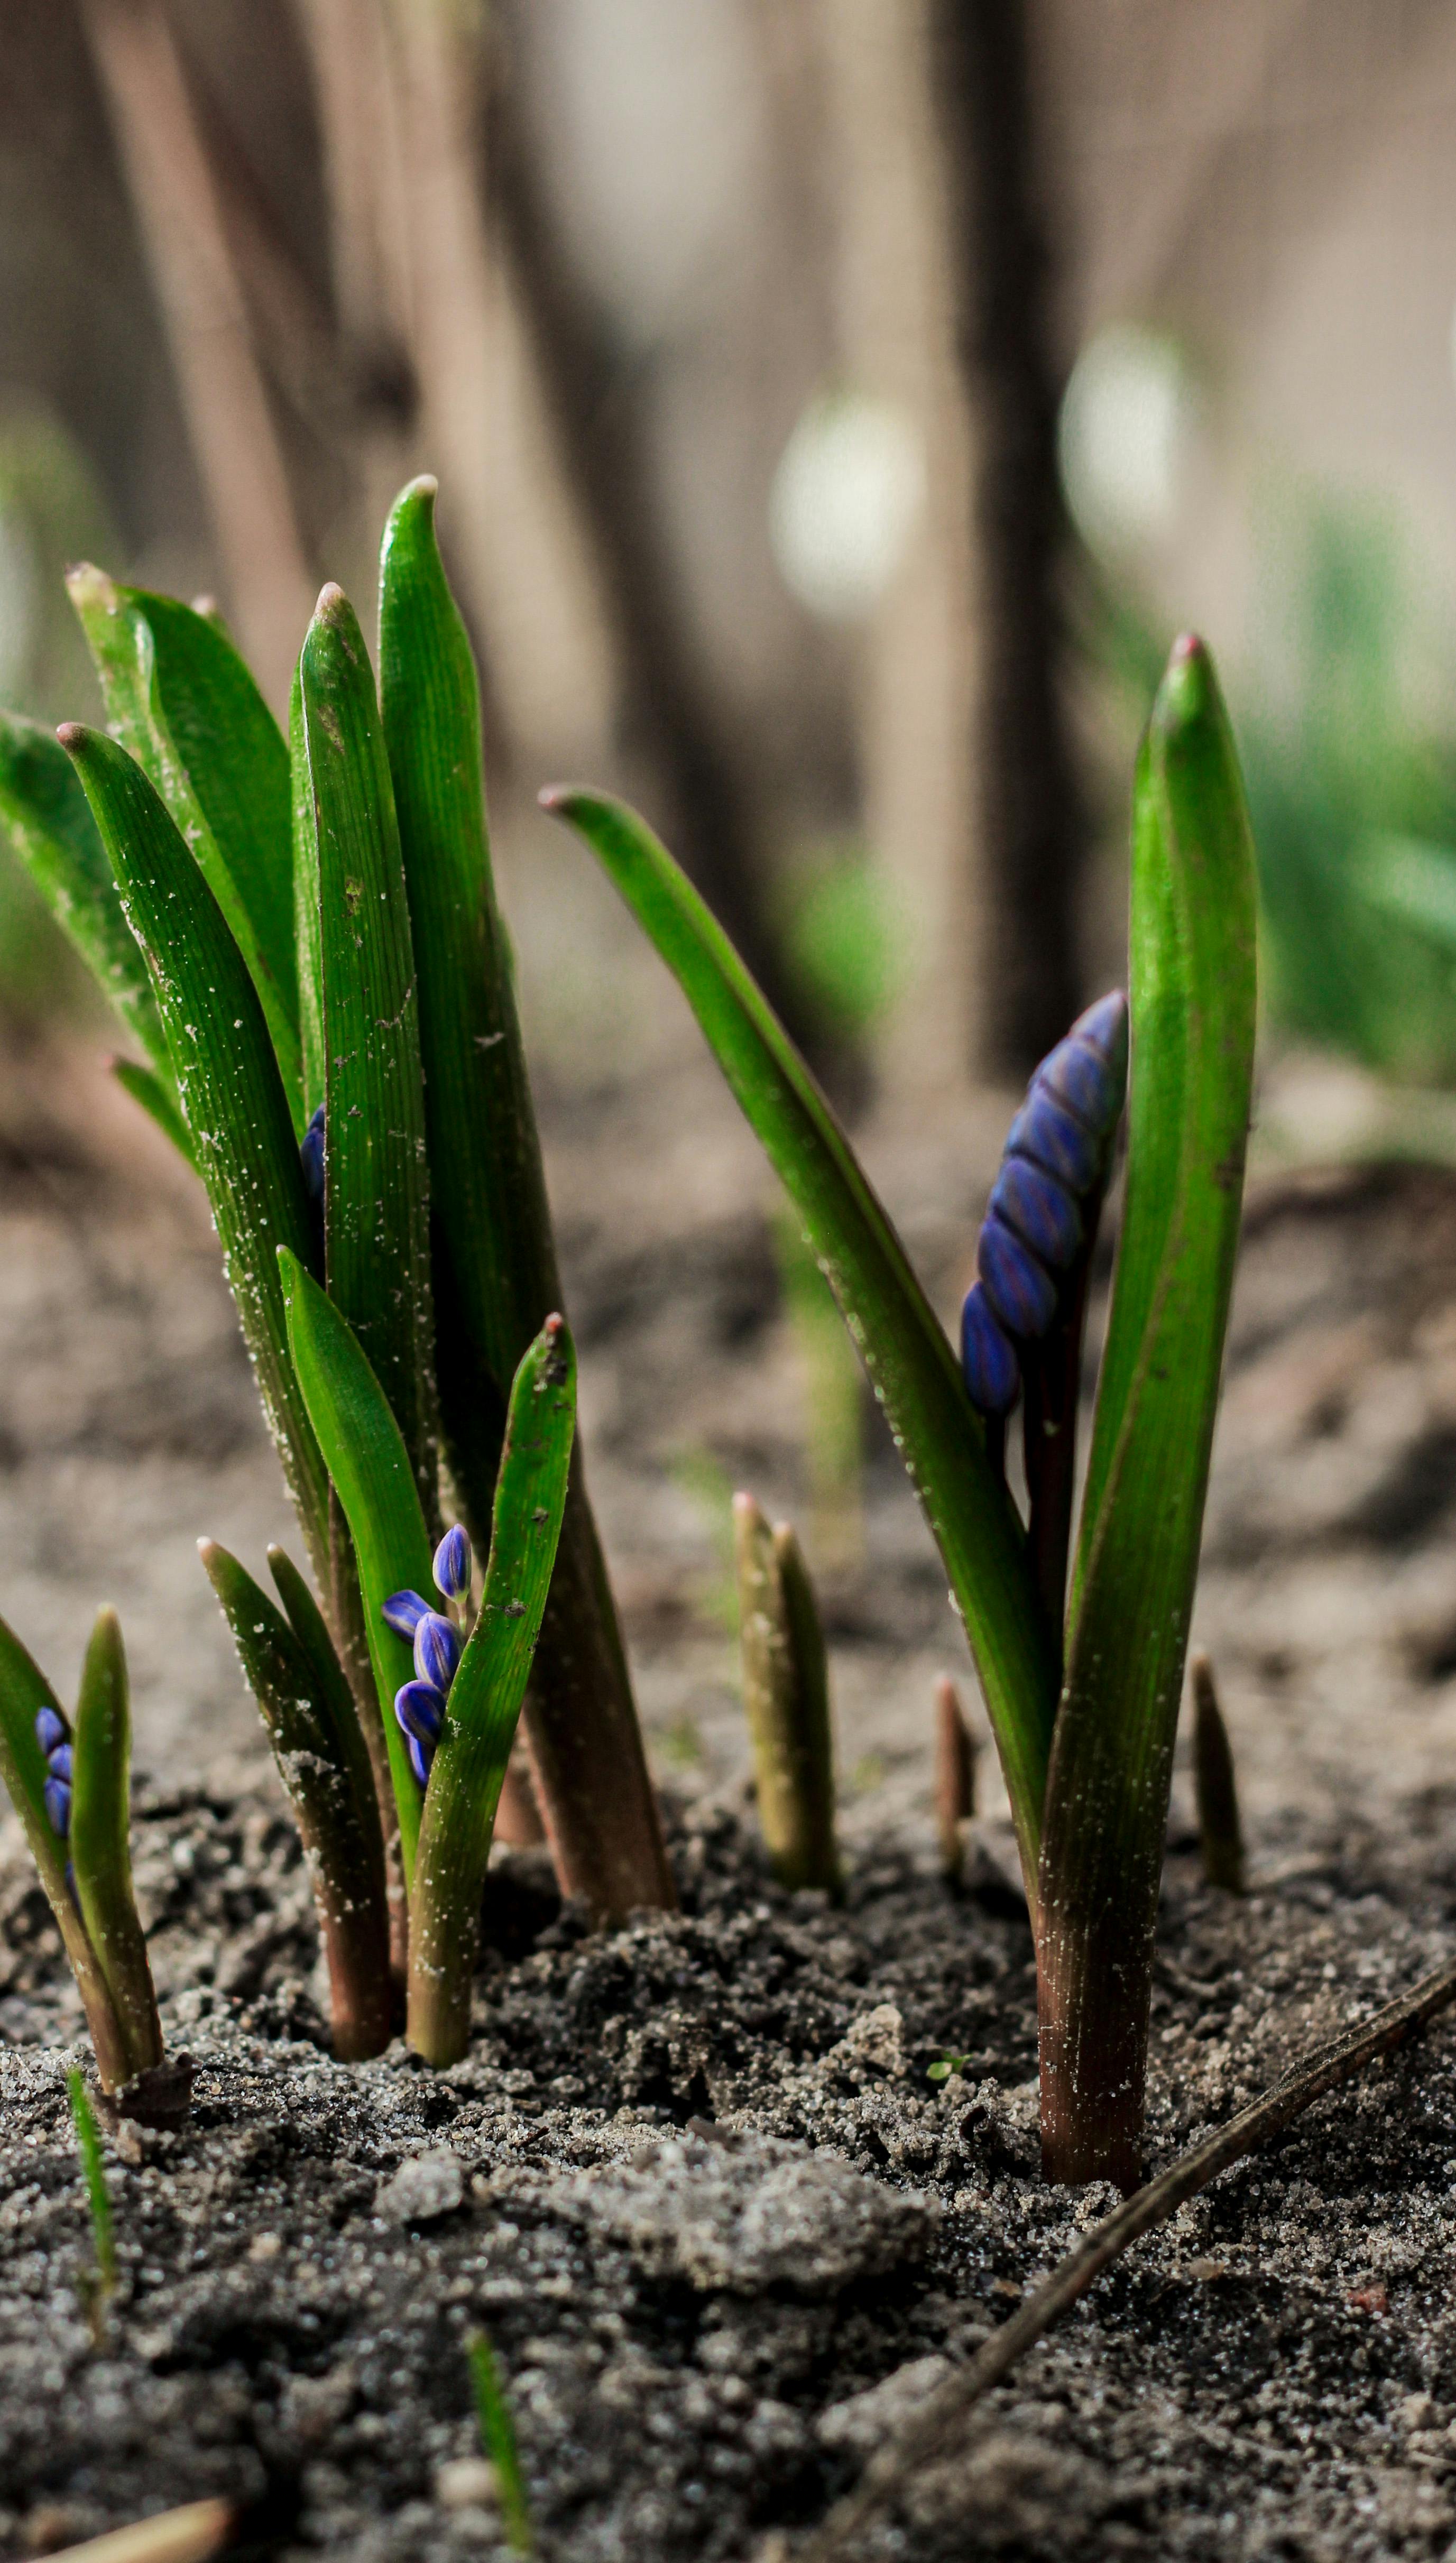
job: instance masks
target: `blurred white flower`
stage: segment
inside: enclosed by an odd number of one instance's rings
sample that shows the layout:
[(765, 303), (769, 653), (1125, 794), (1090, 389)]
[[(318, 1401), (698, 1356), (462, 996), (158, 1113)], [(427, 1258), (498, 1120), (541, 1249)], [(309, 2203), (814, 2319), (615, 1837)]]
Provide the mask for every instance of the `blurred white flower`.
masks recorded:
[(871, 614), (904, 558), (925, 500), (926, 469), (923, 444), (916, 422), (904, 409), (860, 394), (816, 397), (801, 415), (779, 460), (770, 495), (770, 537), (776, 564), (789, 590), (812, 612), (828, 621), (855, 621)]
[(1181, 352), (1173, 338), (1141, 326), (1122, 324), (1103, 329), (1082, 351), (1066, 389), (1059, 424), (1060, 467), (1067, 501), (1081, 534), (1095, 551), (1116, 553), (1168, 534), (1177, 516), (1183, 463), (1196, 412), (1195, 396)]

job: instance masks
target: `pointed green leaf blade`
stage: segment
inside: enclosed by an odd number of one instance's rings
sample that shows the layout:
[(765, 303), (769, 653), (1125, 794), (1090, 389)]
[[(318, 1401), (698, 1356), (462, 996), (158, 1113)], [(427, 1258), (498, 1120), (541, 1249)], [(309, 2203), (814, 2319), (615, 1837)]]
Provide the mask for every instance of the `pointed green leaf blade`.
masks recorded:
[(374, 1829), (378, 1829), (379, 1799), (372, 1766), (360, 1726), (358, 1706), (322, 1613), (299, 1568), (282, 1548), (272, 1544), (268, 1551), (270, 1569), (291, 1628), (308, 1663), (320, 1706), (331, 1722), (338, 1757), (350, 1774), (350, 1783), (361, 1805), (372, 1809)]
[(52, 1686), (14, 1633), (0, 1619), (0, 1774), (21, 1823), (45, 1892), (58, 1925), (83, 2000), (104, 2087), (111, 2091), (128, 2075), (127, 2050), (108, 1988), (66, 1880), (64, 1848), (51, 1827), (44, 1803), (46, 1765), (35, 1732), (36, 1712), (50, 1707), (70, 1727)]
[(290, 1344), (310, 1413), (347, 1521), (357, 1560), (367, 1640), (395, 1793), (406, 1886), (411, 1884), (422, 1798), (393, 1709), (395, 1691), (412, 1677), (412, 1650), (383, 1620), (383, 1604), (399, 1589), (431, 1590), (432, 1550), (407, 1452), (393, 1413), (352, 1329), (293, 1253), (280, 1252)]
[(981, 1427), (969, 1404), (950, 1345), (931, 1308), (897, 1235), (814, 1079), (713, 917), (670, 856), (634, 812), (603, 796), (563, 787), (541, 798), (586, 839), (683, 988), (735, 1097), (799, 1212), (917, 1488), (973, 1647), (1029, 1878), (1034, 1880), (1045, 1771), (1056, 1704), (1020, 1526), (986, 1460)]
[(307, 1259), (312, 1252), (309, 1207), (289, 1108), (258, 995), (218, 905), (148, 779), (121, 747), (101, 734), (70, 724), (61, 736), (87, 791), (135, 936), (143, 949), (178, 1076), (182, 1101), (266, 1411), (320, 1582), (328, 1573), (327, 1477), (291, 1359), (277, 1257), (280, 1243)]
[(404, 862), (420, 999), (420, 1028), (431, 1165), (451, 1169), (434, 1202), (441, 1405), (458, 1472), (483, 1515), (479, 1489), (493, 1485), (511, 1379), (560, 1290), (506, 930), (498, 911), (489, 849), (478, 677), (469, 637), (445, 575), (433, 526), (436, 484), (426, 477), (408, 486), (391, 512), (380, 559), (380, 699)]
[(325, 1056), (325, 1268), (329, 1296), (354, 1330), (400, 1428), (427, 1515), (435, 1505), (434, 1393), (425, 1118), (414, 958), (393, 794), (367, 651), (353, 610), (337, 587), (323, 588), (301, 662), (302, 712), (316, 844)]
[(1069, 1623), (1068, 1672), (1050, 1768), (1042, 1862), (1043, 2077), (1053, 2113), (1075, 2124), (1078, 2094), (1118, 2093), (1132, 2111), (1115, 2178), (1137, 2174), (1148, 1977), (1170, 1775), (1239, 1225), (1256, 1030), (1255, 865), (1237, 762), (1212, 664), (1198, 643), (1178, 643), (1160, 688), (1140, 769), (1135, 806), (1131, 991), (1133, 1036), (1126, 1204), (1093, 1431)]
[(166, 1084), (174, 1082), (166, 1043), (143, 957), (125, 920), (106, 854), (80, 781), (55, 734), (18, 715), (0, 711), (0, 824), (47, 905)]
[(296, 954), (299, 984), (305, 1114), (309, 1118), (325, 1099), (325, 1075), (320, 911), (316, 837), (303, 708), (302, 662), (296, 669), (291, 692), (289, 740)]
[[(215, 1542), (199, 1542), (202, 1561), (233, 1635), (246, 1679), (259, 1707), (308, 1858), (328, 1972), (335, 2053), (345, 2062), (381, 2054), (391, 2035), (388, 1914), (382, 1836), (367, 1758), (349, 1746), (349, 1725), (357, 1732), (353, 1704), (314, 1604), (308, 1619), (309, 1647), (237, 1559)], [(278, 1551), (296, 1600), (308, 1587)]]
[(297, 1137), (305, 1125), (292, 889), (292, 849), (287, 748), (245, 665), (217, 625), (178, 602), (121, 587), (89, 564), (72, 571), (68, 585), (97, 667), (112, 732), (146, 772), (196, 861), (245, 960), (268, 1025)]
[(499, 1797), (544, 1613), (564, 1511), (575, 1419), (575, 1355), (565, 1320), (553, 1315), (523, 1356), (514, 1383), (494, 1508), (493, 1535), (480, 1613), (456, 1673), (425, 1799), (411, 1903), (410, 2044), (432, 2064), (447, 2065), (465, 2054), (480, 1905)]
[(70, 1850), (85, 1928), (108, 1988), (126, 2048), (128, 2079), (162, 2063), (163, 2045), (145, 1943), (135, 1905), (130, 1863), (129, 1820), (130, 1721), (127, 1675), (120, 1629), (114, 1612), (104, 1608), (98, 1616), (83, 1667), (75, 1725)]

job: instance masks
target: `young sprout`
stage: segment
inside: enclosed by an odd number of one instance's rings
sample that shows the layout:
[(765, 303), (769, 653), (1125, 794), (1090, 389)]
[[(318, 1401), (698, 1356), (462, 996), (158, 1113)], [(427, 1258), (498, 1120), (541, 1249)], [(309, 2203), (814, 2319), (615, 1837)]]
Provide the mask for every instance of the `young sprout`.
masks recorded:
[(1196, 1802), (1204, 1873), (1208, 1883), (1240, 1897), (1246, 1890), (1245, 1858), (1233, 1755), (1216, 1688), (1210, 1656), (1200, 1652), (1191, 1657), (1189, 1669), (1194, 1706), (1193, 1758)]
[(105, 2348), (108, 2310), (118, 2282), (112, 2212), (98, 2126), (82, 2072), (72, 2068), (67, 2076), (71, 2108), (83, 2170), (96, 2255), (95, 2267), (84, 2276), (80, 2288), (98, 2353)]
[(124, 1652), (115, 1613), (104, 1609), (98, 1618), (85, 1658), (74, 1724), (68, 1720), (45, 1676), (7, 1626), (0, 1621), (0, 1768), (57, 1921), (88, 2019), (104, 2090), (123, 2113), (164, 2123), (185, 2115), (191, 2072), (182, 2059), (167, 2067), (143, 1934), (134, 1903), (129, 1855), (129, 1709)]
[[(1083, 1017), (1038, 1073), (1007, 1143), (964, 1321), (962, 1370), (875, 1193), (817, 1085), (715, 920), (666, 851), (631, 811), (603, 796), (564, 786), (541, 798), (586, 839), (676, 976), (808, 1234), (912, 1475), (972, 1646), (1006, 1784), (1037, 1951), (1044, 2167), (1055, 2180), (1136, 2183), (1140, 2174), (1152, 1945), (1171, 1766), (1242, 1193), (1256, 1014), (1254, 861), (1236, 760), (1212, 666), (1199, 642), (1176, 643), (1153, 706), (1135, 786), (1130, 997), (1132, 1060), (1125, 1208), (1070, 1588), (1068, 1580), (1083, 1313), (1092, 1242), (1122, 1096), (1128, 1014), (1116, 993)], [(1017, 1518), (1002, 1469), (1003, 1428), (1023, 1385), (1030, 1519)]]
[(751, 1495), (739, 1491), (733, 1499), (743, 1694), (753, 1753), (759, 1819), (772, 1868), (782, 1883), (792, 1888), (817, 1887), (837, 1896), (843, 1885), (835, 1838), (833, 1761), (826, 1653), (812, 1588), (794, 1532), (786, 1522), (771, 1529)]
[(489, 2339), (484, 2333), (476, 2333), (468, 2345), (482, 2450), (495, 2466), (502, 2516), (508, 2544), (520, 2556), (533, 2552), (534, 2539), (511, 2411), (502, 2385)]

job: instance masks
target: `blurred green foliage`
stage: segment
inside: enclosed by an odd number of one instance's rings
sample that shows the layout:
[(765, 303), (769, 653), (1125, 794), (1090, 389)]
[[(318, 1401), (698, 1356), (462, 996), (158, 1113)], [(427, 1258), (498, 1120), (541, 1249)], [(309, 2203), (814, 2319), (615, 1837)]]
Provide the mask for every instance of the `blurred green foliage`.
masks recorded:
[[(0, 703), (45, 721), (101, 717), (100, 694), (86, 643), (67, 596), (64, 571), (77, 559), (116, 557), (118, 544), (91, 468), (75, 440), (51, 412), (32, 401), (7, 406), (0, 400)], [(93, 984), (0, 836), (0, 1011), (30, 1021), (58, 1013), (84, 1016), (98, 1011)]]
[(856, 1045), (873, 1030), (895, 999), (903, 982), (907, 959), (905, 931), (895, 903), (892, 887), (865, 848), (853, 839), (822, 844), (792, 874), (781, 913), (787, 960), (830, 1035)]

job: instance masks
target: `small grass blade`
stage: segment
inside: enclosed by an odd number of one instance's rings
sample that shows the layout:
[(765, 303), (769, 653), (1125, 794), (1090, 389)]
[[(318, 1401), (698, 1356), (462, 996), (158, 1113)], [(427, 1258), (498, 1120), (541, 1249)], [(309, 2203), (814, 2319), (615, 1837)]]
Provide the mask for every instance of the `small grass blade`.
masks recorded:
[(97, 2262), (83, 2292), (93, 2330), (94, 2344), (99, 2352), (105, 2347), (107, 2310), (116, 2290), (118, 2276), (112, 2211), (97, 2120), (82, 2072), (73, 2067), (67, 2076), (69, 2096), (86, 2189)]
[(104, 2089), (113, 2090), (128, 2077), (126, 2045), (107, 1984), (67, 1881), (63, 1848), (50, 1824), (44, 1801), (46, 1766), (35, 1731), (36, 1712), (46, 1706), (70, 1725), (51, 1684), (14, 1633), (0, 1619), (0, 1773), (22, 1827), (82, 1997)]
[(1234, 1759), (1220, 1704), (1211, 1660), (1205, 1652), (1192, 1657), (1189, 1668), (1194, 1706), (1193, 1760), (1196, 1804), (1204, 1874), (1208, 1883), (1238, 1897), (1246, 1893), (1246, 1867)]
[(355, 1334), (295, 1254), (284, 1248), (280, 1254), (290, 1346), (311, 1418), (346, 1519), (357, 1561), (367, 1640), (397, 1807), (406, 1889), (412, 1884), (422, 1798), (393, 1709), (394, 1692), (413, 1676), (412, 1650), (382, 1619), (383, 1604), (395, 1591), (431, 1591), (432, 1548), (402, 1434)]
[[(308, 1859), (328, 1973), (334, 2054), (346, 2062), (382, 2054), (390, 2039), (389, 1926), (383, 1847), (371, 1771), (359, 1734), (355, 1707), (315, 1604), (312, 1609), (309, 1646), (238, 1561), (216, 1542), (199, 1542), (202, 1561), (233, 1635), (246, 1679), (259, 1707)], [(308, 1588), (280, 1550), (271, 1553), (275, 1576), (297, 1609)]]
[(61, 739), (83, 782), (116, 879), (130, 925), (144, 952), (178, 1077), (182, 1100), (264, 1404), (319, 1581), (328, 1586), (327, 1477), (290, 1355), (277, 1258), (280, 1242), (307, 1260), (312, 1253), (309, 1208), (289, 1106), (259, 998), (228, 925), (204, 879), (141, 768), (110, 738), (70, 724)]
[(409, 2042), (431, 2065), (448, 2066), (466, 2053), (481, 1899), (499, 1801), (554, 1567), (566, 1497), (575, 1422), (575, 1354), (564, 1320), (552, 1315), (521, 1360), (514, 1382), (493, 1513), (493, 1534), (480, 1611), (451, 1685), (445, 1723), (426, 1794), (410, 1910)]
[(1044, 2157), (1053, 2178), (1134, 2183), (1139, 2175), (1150, 1958), (1171, 1769), (1240, 1214), (1255, 1036), (1255, 864), (1236, 759), (1212, 665), (1199, 643), (1176, 644), (1151, 716), (1136, 792), (1132, 912), (1132, 1065), (1126, 1206), (1094, 1422), (1069, 1623), (1068, 1676), (1053, 1751), (1042, 1858), (1041, 1995)]
[(530, 2555), (534, 2541), (512, 2416), (499, 2375), (492, 2349), (486, 2334), (476, 2333), (468, 2345), (482, 2448), (496, 2468), (503, 2522), (508, 2543), (516, 2554)]
[(110, 864), (78, 774), (53, 732), (10, 712), (0, 712), (0, 824), (44, 900), (168, 1087), (175, 1083), (164, 1033), (142, 953), (124, 917)]
[(118, 1085), (138, 1103), (192, 1169), (200, 1172), (197, 1153), (176, 1099), (174, 1088), (151, 1070), (121, 1057), (109, 1061), (109, 1071)]
[(163, 2044), (144, 1937), (136, 1911), (131, 1873), (129, 1835), (129, 1701), (125, 1655), (115, 1612), (104, 1608), (98, 1616), (83, 1667), (75, 1724), (70, 1847), (77, 1893), (87, 1932), (108, 1986), (126, 2050), (128, 2080), (163, 2063)]
[(209, 619), (176, 601), (119, 586), (102, 571), (86, 563), (71, 572), (67, 585), (93, 654), (113, 733), (142, 767), (184, 839), (241, 951), (261, 1003), (298, 1137), (305, 1127), (294, 937), (287, 749), (254, 681), (226, 635)]
[(733, 1092), (803, 1221), (912, 1476), (970, 1636), (1006, 1778), (1030, 1891), (1034, 1895), (1045, 1775), (1056, 1701), (1054, 1683), (1019, 1523), (987, 1461), (983, 1431), (966, 1398), (955, 1357), (891, 1225), (822, 1092), (719, 926), (673, 860), (640, 819), (618, 802), (582, 790), (556, 788), (542, 802), (584, 836), (685, 991)]
[(418, 992), (393, 792), (367, 651), (353, 609), (337, 587), (323, 588), (301, 660), (302, 720), (315, 834), (325, 1060), (325, 1267), (328, 1294), (354, 1331), (400, 1427), (427, 1518), (434, 1518), (436, 1474), (428, 1193)]

